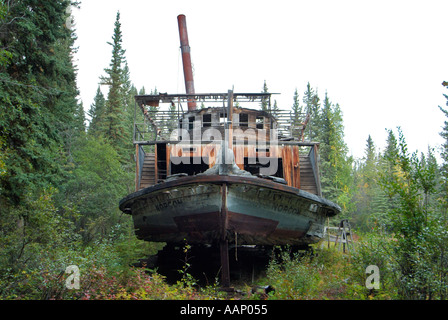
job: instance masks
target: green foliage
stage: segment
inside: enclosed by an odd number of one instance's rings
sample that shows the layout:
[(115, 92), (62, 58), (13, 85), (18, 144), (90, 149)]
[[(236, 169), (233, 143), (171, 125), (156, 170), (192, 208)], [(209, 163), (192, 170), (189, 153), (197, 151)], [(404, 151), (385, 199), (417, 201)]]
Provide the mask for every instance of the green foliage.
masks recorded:
[(305, 259), (300, 260), (298, 256), (291, 257), (289, 252), (287, 250), (283, 251), (280, 251), (280, 259), (271, 261), (267, 271), (268, 283), (275, 288), (275, 298), (280, 299), (308, 299), (313, 298), (316, 294), (316, 289), (319, 282), (319, 277), (318, 270), (305, 263)]
[(69, 146), (68, 131), (73, 135), (76, 111), (79, 107), (76, 100), (77, 91), (75, 80), (75, 73), (71, 58), (74, 33), (64, 26), (67, 15), (65, 11), (70, 2), (60, 0), (41, 3), (29, 0), (2, 3), (0, 14), (0, 31), (9, 36), (0, 38), (0, 47), (8, 51), (3, 51), (0, 66), (0, 133), (2, 143), (0, 151), (3, 155), (4, 173), (0, 178), (2, 193), (0, 201), (6, 201), (18, 206), (23, 200), (27, 193), (44, 188), (48, 182), (56, 182), (61, 172), (61, 163), (56, 159), (64, 159)]
[(106, 101), (102, 92), (99, 85), (96, 94), (94, 98), (94, 102), (92, 103), (88, 112), (90, 119), (90, 123), (88, 129), (88, 133), (93, 136), (97, 136), (101, 134), (102, 126), (104, 119), (103, 119), (105, 112), (105, 107)]
[(321, 127), (318, 134), (318, 138), (321, 142), (320, 151), (320, 158), (322, 193), (324, 197), (337, 203), (345, 210), (350, 210), (351, 206), (352, 190), (351, 167), (352, 159), (348, 155), (348, 149), (344, 141), (344, 128), (343, 124), (342, 113), (338, 104), (332, 105), (326, 93), (323, 107), (319, 114), (319, 122)]
[[(356, 249), (352, 255), (351, 268), (351, 277), (352, 281), (357, 287), (356, 293), (359, 299), (399, 299), (398, 290), (398, 286), (399, 280), (397, 266), (393, 251), (396, 245), (396, 241), (379, 228), (375, 228), (373, 232), (368, 232), (362, 235), (362, 240), (356, 243)], [(365, 283), (367, 276), (366, 271), (367, 267), (372, 265), (378, 267), (380, 276), (380, 288), (377, 290), (370, 290), (366, 288)]]
[(114, 148), (103, 139), (99, 138), (87, 138), (82, 144), (80, 148), (74, 153), (74, 166), (68, 174), (68, 178), (66, 182), (61, 185), (61, 192), (64, 199), (60, 199), (61, 202), (69, 203), (76, 208), (82, 214), (77, 225), (80, 233), (83, 235), (84, 242), (88, 242), (97, 238), (101, 238), (109, 234), (111, 227), (123, 219), (117, 205), (118, 201), (131, 191), (133, 176), (122, 169), (119, 156)]
[[(267, 100), (264, 100), (261, 102), (260, 109), (264, 111), (268, 111), (270, 108), (270, 106)], [(262, 93), (268, 93), (269, 91), (265, 80), (263, 85), (263, 89)]]
[[(136, 89), (132, 83), (122, 44), (120, 14), (117, 13), (112, 40), (112, 57), (99, 84), (107, 86), (108, 94), (105, 98), (99, 88), (89, 111), (90, 124), (86, 135), (84, 108), (77, 100), (76, 74), (72, 59), (75, 33), (65, 25), (68, 17), (66, 6), (77, 4), (67, 0), (42, 1), (18, 0), (0, 3), (0, 58), (0, 299), (218, 299), (227, 298), (214, 287), (199, 288), (189, 272), (189, 246), (185, 245), (185, 262), (181, 282), (169, 286), (159, 274), (131, 266), (159, 249), (158, 245), (138, 240), (134, 234), (132, 218), (118, 211), (118, 201), (134, 189), (132, 130)], [(447, 229), (448, 191), (448, 121), (443, 126), (442, 165), (438, 165), (432, 148), (426, 153), (410, 153), (401, 130), (397, 140), (392, 130), (388, 131), (387, 146), (383, 153), (377, 151), (371, 136), (367, 139), (365, 157), (354, 163), (345, 144), (343, 118), (340, 106), (331, 102), (327, 94), (322, 101), (316, 90), (308, 83), (300, 105), (296, 89), (292, 109), (292, 124), (297, 125), (303, 122), (302, 111), (311, 117), (304, 136), (307, 140), (320, 141), (320, 162), (323, 196), (342, 205), (345, 216), (352, 216), (358, 231), (364, 232), (355, 252), (349, 256), (332, 249), (315, 249), (315, 255), (290, 255), (288, 251), (280, 251), (278, 260), (272, 260), (263, 281), (276, 289), (266, 298), (275, 299), (446, 299), (448, 294), (448, 234)], [(81, 290), (69, 290), (65, 285), (65, 268), (70, 265), (78, 266), (81, 273)], [(366, 268), (369, 264), (379, 266), (382, 286), (377, 291), (365, 288)], [(264, 111), (272, 107), (265, 100), (260, 107)], [(246, 298), (254, 299), (261, 298), (247, 291)], [(176, 119), (171, 117), (165, 125), (170, 126)], [(278, 106), (275, 100), (272, 110), (275, 115)], [(262, 93), (268, 91), (265, 80)], [(448, 111), (439, 107), (446, 117)]]
[(288, 249), (280, 250), (279, 259), (272, 260), (268, 268), (266, 282), (274, 288), (274, 291), (270, 294), (269, 299), (294, 299), (292, 300), (305, 299), (335, 300), (342, 299), (367, 299), (369, 292), (365, 287), (365, 278), (362, 274), (360, 278), (352, 271), (358, 265), (351, 262), (350, 257), (334, 248), (321, 248), (315, 247), (313, 254), (297, 255), (291, 255)]
[(440, 216), (434, 212), (434, 207), (430, 205), (429, 199), (435, 189), (436, 166), (430, 152), (429, 161), (423, 154), (420, 159), (416, 153), (409, 154), (406, 142), (401, 130), (399, 130), (399, 140), (397, 157), (388, 159), (394, 170), (383, 186), (390, 197), (394, 199), (394, 205), (389, 212), (391, 218), (392, 230), (395, 234), (396, 244), (393, 254), (397, 262), (400, 278), (399, 295), (404, 298), (411, 299), (444, 299), (447, 294), (446, 279), (448, 270), (443, 268), (447, 262), (445, 253), (448, 245), (446, 241), (446, 224), (440, 220)]
[(105, 105), (105, 111), (103, 115), (102, 134), (117, 151), (121, 156), (125, 156), (125, 146), (127, 142), (126, 128), (123, 120), (125, 116), (125, 107), (123, 103), (125, 100), (126, 92), (124, 92), (124, 86), (128, 77), (128, 69), (125, 68), (126, 63), (125, 58), (125, 51), (122, 47), (122, 37), (120, 17), (120, 13), (117, 12), (114, 31), (112, 38), (113, 42), (108, 42), (112, 47), (112, 56), (109, 68), (105, 68), (106, 76), (101, 76), (101, 84), (110, 87)]
[(308, 83), (303, 96), (303, 106), (300, 107), (297, 89), (294, 94), (292, 112), (292, 120), (294, 124), (301, 123), (305, 121), (300, 115), (302, 111), (309, 117), (305, 133), (305, 139), (307, 140), (320, 142), (319, 151), (320, 158), (319, 163), (322, 193), (324, 197), (337, 203), (346, 211), (352, 211), (354, 205), (352, 200), (354, 187), (352, 173), (352, 167), (353, 159), (348, 156), (348, 149), (344, 140), (344, 135), (343, 116), (339, 104), (333, 104), (326, 93), (322, 106), (321, 100), (316, 90)]

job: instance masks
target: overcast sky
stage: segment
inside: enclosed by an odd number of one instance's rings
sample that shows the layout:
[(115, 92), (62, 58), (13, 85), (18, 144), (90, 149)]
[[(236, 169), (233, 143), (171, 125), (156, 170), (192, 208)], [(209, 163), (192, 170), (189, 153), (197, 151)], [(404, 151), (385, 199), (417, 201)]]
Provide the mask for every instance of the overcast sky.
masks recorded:
[(195, 88), (197, 93), (225, 92), (233, 86), (235, 92), (260, 92), (265, 79), (270, 92), (281, 93), (274, 97), (281, 109), (291, 109), (295, 87), (302, 98), (308, 81), (317, 90), (322, 101), (326, 91), (331, 101), (340, 105), (345, 125), (345, 140), (352, 155), (359, 158), (363, 157), (367, 136), (371, 135), (378, 148), (383, 149), (387, 135), (385, 129), (402, 128), (411, 151), (427, 151), (428, 145), (437, 148), (443, 142), (439, 135), (445, 118), (438, 106), (446, 107), (446, 100), (442, 95), (448, 91), (440, 84), (448, 79), (448, 54), (447, 23), (448, 1), (398, 1), (360, 1), (297, 1), (252, 1), (244, 0), (210, 1), (83, 0), (80, 9), (74, 9), (78, 51), (74, 59), (78, 69), (78, 85), (85, 110), (91, 106), (101, 76), (111, 60), (111, 42), (117, 10), (121, 15), (123, 41), (132, 81), (139, 90), (143, 85), (147, 91), (157, 87), (158, 92), (185, 93), (177, 20), (177, 15), (185, 13), (194, 69)]

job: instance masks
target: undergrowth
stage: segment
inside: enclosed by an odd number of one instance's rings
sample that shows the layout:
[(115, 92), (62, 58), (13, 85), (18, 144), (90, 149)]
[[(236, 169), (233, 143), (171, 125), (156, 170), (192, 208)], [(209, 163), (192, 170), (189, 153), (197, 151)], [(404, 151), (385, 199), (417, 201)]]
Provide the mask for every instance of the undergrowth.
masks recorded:
[[(180, 272), (182, 277), (176, 284), (169, 284), (164, 277), (155, 270), (133, 267), (123, 262), (119, 263), (122, 252), (107, 243), (98, 244), (97, 250), (90, 249), (77, 256), (76, 262), (79, 266), (80, 278), (79, 289), (68, 289), (66, 285), (68, 276), (61, 267), (69, 262), (67, 255), (75, 256), (73, 252), (64, 256), (50, 257), (34, 268), (25, 270), (7, 270), (0, 277), (0, 299), (109, 300), (181, 300), (234, 299), (310, 300), (367, 299), (400, 299), (397, 287), (396, 265), (390, 258), (396, 241), (381, 241), (380, 237), (369, 234), (365, 236), (356, 243), (356, 250), (346, 254), (333, 247), (328, 248), (319, 244), (314, 247), (312, 253), (300, 254), (291, 254), (289, 248), (275, 248), (276, 258), (272, 258), (266, 270), (266, 275), (253, 283), (239, 283), (236, 287), (238, 294), (230, 295), (220, 290), (220, 283), (201, 287), (189, 272), (188, 259)], [(377, 265), (380, 271), (380, 289), (370, 289), (366, 288), (366, 268), (370, 265)], [(273, 288), (267, 293), (253, 290), (255, 286)], [(188, 254), (188, 246), (184, 252)]]

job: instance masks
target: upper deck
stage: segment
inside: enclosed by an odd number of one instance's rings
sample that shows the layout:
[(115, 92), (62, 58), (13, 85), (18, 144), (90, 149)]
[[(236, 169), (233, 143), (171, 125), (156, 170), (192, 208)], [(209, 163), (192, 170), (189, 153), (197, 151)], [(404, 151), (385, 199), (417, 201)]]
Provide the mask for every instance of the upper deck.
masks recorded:
[[(286, 141), (304, 141), (304, 135), (306, 124), (306, 114), (295, 114), (289, 110), (274, 110), (271, 106), (271, 93), (232, 93), (231, 101), (229, 101), (229, 93), (185, 94), (178, 94), (172, 95), (160, 93), (156, 95), (140, 95), (135, 97), (136, 105), (144, 114), (143, 121), (136, 121), (134, 128), (134, 143), (139, 144), (163, 140), (168, 141), (176, 141), (185, 140), (185, 135), (192, 140), (198, 140), (197, 135), (200, 131), (202, 141), (205, 133), (211, 129), (218, 130), (224, 140), (226, 125), (234, 131), (233, 140), (243, 137), (246, 141), (251, 135), (258, 139)], [(184, 110), (184, 106), (191, 100), (195, 101), (199, 108), (191, 111)], [(213, 140), (220, 140), (215, 135)]]
[[(214, 166), (217, 156), (225, 140), (233, 151), (235, 164), (241, 169), (258, 176), (273, 176), (284, 180), (287, 185), (304, 190), (317, 195), (321, 195), (318, 162), (318, 142), (305, 141), (306, 116), (294, 114), (290, 111), (274, 110), (271, 106), (271, 93), (234, 93), (230, 91), (226, 93), (204, 94), (183, 94), (171, 95), (165, 94), (136, 96), (135, 125), (133, 142), (136, 146), (136, 190), (165, 181), (169, 176), (179, 174), (194, 175), (201, 173)], [(197, 109), (184, 110), (183, 106), (193, 100), (198, 105)], [(141, 110), (143, 115), (141, 121), (137, 121), (137, 109)]]

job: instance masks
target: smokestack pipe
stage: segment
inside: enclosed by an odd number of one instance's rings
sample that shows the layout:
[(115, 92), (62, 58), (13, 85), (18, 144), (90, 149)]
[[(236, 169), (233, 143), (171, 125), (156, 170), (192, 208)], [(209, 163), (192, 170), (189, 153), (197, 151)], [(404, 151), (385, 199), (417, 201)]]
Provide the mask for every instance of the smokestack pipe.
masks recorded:
[[(187, 94), (195, 94), (192, 68), (191, 61), (190, 48), (188, 38), (187, 28), (186, 23), (186, 19), (185, 15), (181, 14), (182, 15), (178, 15), (178, 21), (180, 40), (182, 56), (184, 75), (186, 91)], [(193, 99), (188, 99), (188, 110), (191, 111), (196, 109), (196, 101)]]

